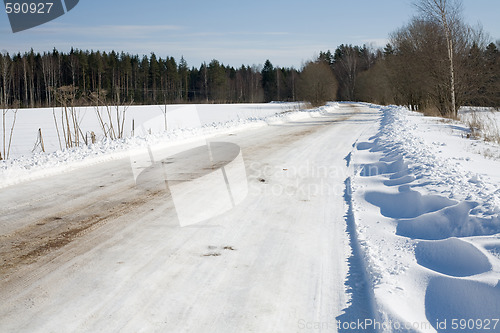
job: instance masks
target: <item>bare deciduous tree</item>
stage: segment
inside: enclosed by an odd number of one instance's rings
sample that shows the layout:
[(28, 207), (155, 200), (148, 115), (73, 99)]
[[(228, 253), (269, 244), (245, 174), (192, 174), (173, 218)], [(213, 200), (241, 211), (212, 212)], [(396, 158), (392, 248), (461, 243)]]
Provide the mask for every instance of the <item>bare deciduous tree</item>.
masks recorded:
[(446, 106), (440, 107), (448, 94), (449, 88), (446, 65), (439, 58), (439, 54), (445, 52), (444, 38), (439, 32), (439, 28), (436, 23), (418, 19), (413, 19), (409, 24), (392, 34), (391, 41), (395, 54), (389, 57), (388, 74), (394, 90), (396, 103), (406, 105), (413, 110), (425, 110), (431, 102), (440, 109), (446, 110)]
[[(478, 103), (482, 105), (491, 104), (492, 100), (488, 101), (485, 91), (491, 90), (490, 86), (496, 82), (494, 78), (486, 72), (487, 64), (485, 57), (486, 46), (489, 39), (481, 27), (473, 28), (462, 21), (460, 17), (461, 4), (457, 1), (450, 6), (450, 2), (433, 0), (422, 0), (427, 5), (420, 10), (427, 10), (422, 17), (416, 17), (406, 26), (400, 29), (391, 35), (391, 45), (392, 53), (388, 58), (388, 74), (394, 90), (396, 103), (405, 104), (414, 109), (425, 111), (430, 109), (438, 110), (441, 115), (455, 117), (460, 106), (472, 103)], [(448, 12), (443, 13), (446, 17), (446, 24), (443, 23), (444, 18), (437, 16), (440, 7), (433, 12), (428, 8), (433, 4), (441, 5), (441, 2), (450, 8)]]
[(442, 27), (446, 38), (447, 54), (449, 65), (449, 73), (451, 106), (451, 110), (449, 110), (452, 114), (456, 114), (457, 110), (455, 82), (455, 77), (454, 50), (455, 46), (454, 42), (462, 21), (461, 14), (463, 9), (462, 0), (418, 0), (415, 4), (422, 14), (432, 21), (438, 22)]
[(299, 87), (299, 98), (309, 102), (314, 106), (318, 106), (328, 101), (332, 101), (336, 99), (336, 94), (338, 87), (337, 82), (330, 66), (326, 63), (322, 61), (318, 61), (314, 62), (310, 62), (305, 65), (300, 76)]
[[(7, 116), (10, 110), (9, 106), (11, 97), (12, 73), (11, 60), (9, 54), (3, 51), (0, 55), (0, 75), (1, 79), (0, 94), (0, 106), (2, 109), (2, 150), (0, 153), (0, 160), (9, 158), (11, 148), (14, 129), (17, 117), (18, 105), (14, 102), (15, 106), (12, 110), (13, 114), (13, 118), (9, 126)], [(7, 136), (8, 128), (10, 128), (10, 133), (7, 144)]]
[(360, 68), (359, 59), (359, 54), (360, 48), (349, 45), (342, 45), (337, 48), (334, 57), (334, 70), (341, 87), (340, 94), (342, 99), (349, 100), (354, 100), (354, 94), (356, 86), (356, 78)]

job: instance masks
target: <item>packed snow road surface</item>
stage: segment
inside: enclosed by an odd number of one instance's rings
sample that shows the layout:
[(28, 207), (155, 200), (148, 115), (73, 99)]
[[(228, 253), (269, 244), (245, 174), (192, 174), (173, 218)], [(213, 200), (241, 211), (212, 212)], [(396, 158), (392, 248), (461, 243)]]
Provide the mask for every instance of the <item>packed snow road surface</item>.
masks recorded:
[(7, 187), (1, 191), (0, 226), (1, 281), (0, 286), (0, 332), (295, 332), (308, 331), (337, 331), (336, 320), (344, 316), (353, 299), (365, 298), (350, 316), (370, 317), (370, 293), (355, 295), (355, 281), (349, 272), (363, 271), (363, 267), (352, 267), (357, 261), (347, 261), (357, 251), (351, 248), (352, 238), (346, 217), (348, 209), (344, 194), (349, 171), (346, 159), (361, 134), (378, 123), (379, 110), (357, 105), (342, 105), (314, 117), (210, 138), (208, 145), (196, 147), (192, 143), (156, 151), (152, 148), (141, 154)]

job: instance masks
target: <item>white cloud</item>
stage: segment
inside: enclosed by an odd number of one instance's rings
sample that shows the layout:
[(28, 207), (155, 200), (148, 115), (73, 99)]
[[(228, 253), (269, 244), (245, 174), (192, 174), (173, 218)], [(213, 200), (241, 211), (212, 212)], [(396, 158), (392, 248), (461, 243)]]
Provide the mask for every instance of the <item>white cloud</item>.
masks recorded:
[(362, 40), (363, 43), (369, 45), (373, 46), (377, 48), (380, 47), (384, 47), (388, 42), (389, 44), (389, 39), (387, 38), (374, 38), (372, 39), (366, 39)]
[(182, 30), (183, 26), (169, 25), (99, 25), (87, 27), (62, 24), (56, 22), (52, 22), (42, 26), (28, 30), (24, 33), (27, 35), (38, 35), (42, 34), (47, 35), (68, 35), (85, 36), (94, 38), (96, 37), (109, 39), (118, 38), (141, 38), (148, 37), (155, 34)]

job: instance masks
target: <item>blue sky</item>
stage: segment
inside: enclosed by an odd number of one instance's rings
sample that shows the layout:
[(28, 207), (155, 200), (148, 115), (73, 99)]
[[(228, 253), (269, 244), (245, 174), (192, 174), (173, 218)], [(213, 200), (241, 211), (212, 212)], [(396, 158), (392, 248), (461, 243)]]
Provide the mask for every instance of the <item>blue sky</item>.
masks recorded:
[[(303, 62), (312, 58), (321, 51), (333, 50), (342, 43), (384, 45), (390, 33), (408, 21), (416, 13), (411, 0), (311, 0), (307, 1), (289, 0), (254, 0), (250, 1), (240, 0), (139, 1), (135, 0), (80, 0), (78, 6), (65, 15), (47, 24), (16, 34), (12, 34), (5, 11), (0, 13), (0, 49), (11, 53), (28, 51), (32, 48), (36, 51), (49, 51), (55, 48), (68, 52), (72, 47), (85, 50), (122, 51), (141, 55), (153, 52), (162, 57), (173, 56), (178, 60), (183, 55), (190, 66), (198, 66), (204, 61), (215, 59), (233, 66), (261, 64), (268, 58), (275, 65), (300, 67)], [(464, 0), (466, 22), (473, 24), (481, 22), (485, 31), (489, 32), (493, 40), (500, 39), (500, 0)]]

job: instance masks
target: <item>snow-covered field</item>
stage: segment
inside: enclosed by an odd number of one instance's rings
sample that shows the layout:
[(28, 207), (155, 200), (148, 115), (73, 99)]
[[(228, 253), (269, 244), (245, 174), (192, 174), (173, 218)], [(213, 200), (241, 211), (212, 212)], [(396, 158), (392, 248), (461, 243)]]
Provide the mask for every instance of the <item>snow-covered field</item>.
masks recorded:
[[(75, 109), (78, 117), (82, 133), (86, 134), (90, 144), (90, 133), (95, 132), (97, 143), (74, 148), (65, 148), (64, 134), (62, 129), (64, 116), (62, 108), (48, 109), (19, 109), (14, 122), (14, 112), (10, 109), (6, 114), (6, 145), (8, 146), (11, 125), (15, 123), (9, 160), (0, 161), (0, 188), (29, 179), (33, 179), (118, 158), (122, 158), (129, 155), (131, 150), (140, 150), (147, 146), (162, 143), (172, 144), (190, 139), (197, 139), (229, 131), (238, 131), (261, 126), (291, 118), (304, 116), (304, 112), (298, 112), (305, 106), (301, 103), (270, 103), (268, 104), (238, 104), (168, 105), (119, 107), (118, 111), (122, 120), (125, 112), (123, 139), (111, 140), (105, 137), (103, 128), (98, 117), (98, 110), (107, 131), (112, 124), (116, 130), (118, 121), (115, 108), (108, 109), (104, 107), (79, 107)], [(42, 152), (39, 137), (39, 129), (41, 130), (46, 154)]]
[[(300, 109), (301, 103), (271, 103), (269, 104), (237, 104), (231, 105), (205, 104), (134, 106), (120, 106), (118, 109), (121, 121), (124, 125), (124, 138), (132, 136), (132, 124), (135, 123), (136, 133), (144, 123), (148, 124), (147, 130), (153, 133), (161, 133), (167, 130), (170, 134), (177, 133), (201, 126), (233, 126), (242, 122), (261, 120), (278, 113)], [(33, 152), (41, 152), (41, 147), (37, 144), (39, 127), (42, 131), (46, 152), (51, 153), (65, 147), (62, 129), (62, 121), (66, 119), (62, 108), (42, 108), (38, 109), (18, 109), (12, 140), (11, 157), (15, 158), (24, 155), (29, 155)], [(105, 137), (99, 118), (98, 113), (108, 129), (111, 123), (117, 130), (117, 120), (116, 107), (109, 107), (109, 116), (107, 107), (75, 107), (76, 112), (82, 132), (87, 135), (94, 131), (99, 141)], [(8, 136), (14, 116), (13, 110), (9, 110), (6, 119)], [(122, 115), (125, 110), (125, 117), (124, 122)], [(167, 119), (164, 119), (165, 109)], [(61, 138), (58, 137), (57, 129)], [(192, 117), (195, 112), (196, 117)]]
[[(13, 159), (1, 163), (0, 253), (2, 257), (0, 289), (0, 332), (124, 331), (213, 332), (500, 332), (500, 145), (471, 135), (469, 126), (461, 122), (421, 116), (402, 107), (341, 103), (332, 103), (316, 110), (300, 110), (296, 104), (177, 106), (168, 110), (168, 131), (164, 133), (164, 115), (159, 107), (139, 107), (128, 110), (127, 119), (135, 118), (136, 135), (117, 141), (102, 140), (92, 146), (58, 151), (57, 133), (44, 137), (53, 153), (28, 155), (42, 117), (46, 121), (45, 134), (53, 123), (52, 110), (29, 110), (27, 119), (19, 116), (15, 134), (35, 132), (33, 136), (14, 137)], [(85, 131), (99, 131), (98, 123), (91, 121)], [(497, 114), (484, 110), (482, 117), (498, 119)], [(87, 120), (93, 110), (82, 111)], [(464, 120), (472, 113), (463, 109)]]

